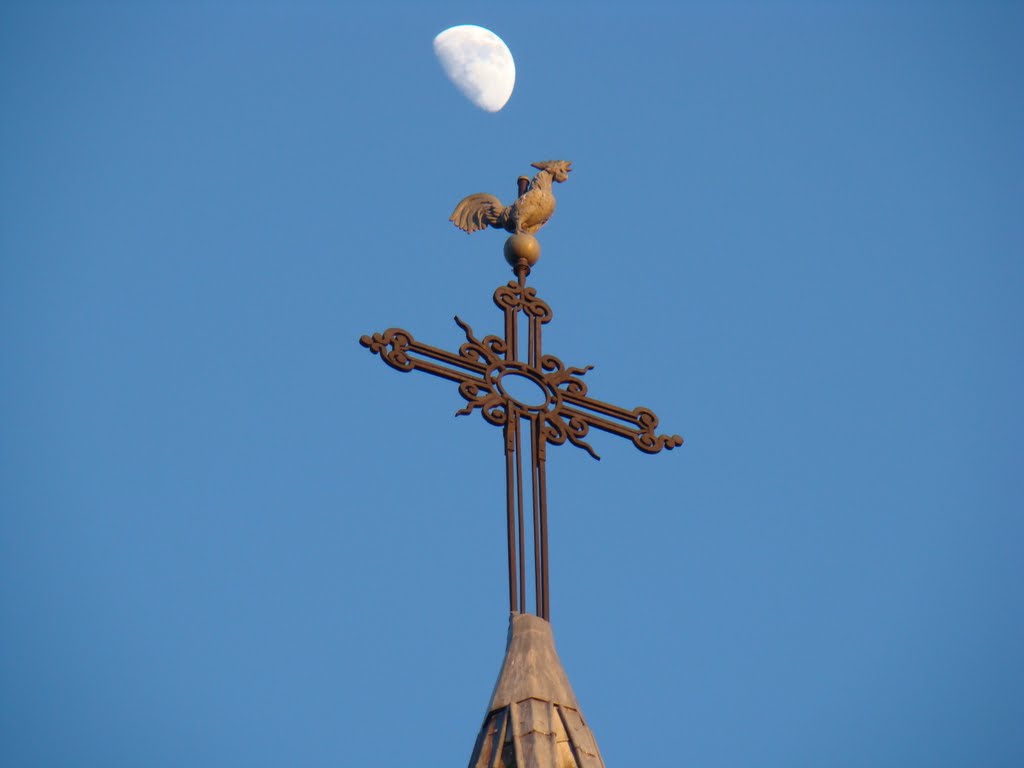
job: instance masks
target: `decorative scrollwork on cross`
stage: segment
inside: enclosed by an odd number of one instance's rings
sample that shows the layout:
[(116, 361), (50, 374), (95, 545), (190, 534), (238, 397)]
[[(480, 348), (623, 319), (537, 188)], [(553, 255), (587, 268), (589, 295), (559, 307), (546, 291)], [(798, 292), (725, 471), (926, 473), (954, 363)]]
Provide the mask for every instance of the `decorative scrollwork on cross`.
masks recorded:
[[(466, 403), (455, 415), (469, 415), (477, 410), (489, 424), (503, 427), (505, 435), (510, 610), (526, 612), (526, 560), (521, 422), (529, 423), (533, 520), (533, 552), (536, 614), (550, 619), (547, 543), (546, 473), (546, 446), (569, 443), (588, 452), (595, 460), (600, 458), (586, 439), (593, 428), (630, 439), (638, 449), (651, 454), (681, 446), (684, 440), (677, 435), (657, 434), (658, 417), (646, 407), (627, 409), (591, 398), (583, 377), (592, 367), (566, 366), (559, 358), (541, 351), (541, 328), (554, 317), (551, 308), (525, 282), (528, 267), (517, 270), (518, 280), (498, 287), (492, 296), (495, 304), (505, 315), (505, 337), (491, 335), (478, 339), (469, 324), (455, 317), (466, 338), (456, 354), (419, 342), (405, 329), (394, 328), (361, 337), (360, 343), (394, 369), (404, 372), (418, 370), (455, 382)], [(519, 359), (519, 313), (528, 319), (527, 358)]]

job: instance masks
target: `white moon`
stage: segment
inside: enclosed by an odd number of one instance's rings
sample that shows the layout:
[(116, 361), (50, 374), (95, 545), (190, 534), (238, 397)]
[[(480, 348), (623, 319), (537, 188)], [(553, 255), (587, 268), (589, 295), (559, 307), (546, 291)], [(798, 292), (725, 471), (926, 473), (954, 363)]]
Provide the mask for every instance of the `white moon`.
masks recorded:
[(435, 53), (449, 79), (467, 98), (479, 107), (489, 112), (496, 112), (502, 109), (510, 97), (515, 84), (515, 65), (510, 51), (502, 39), (489, 30), (475, 25), (458, 25), (445, 30), (436, 36), (433, 43)]

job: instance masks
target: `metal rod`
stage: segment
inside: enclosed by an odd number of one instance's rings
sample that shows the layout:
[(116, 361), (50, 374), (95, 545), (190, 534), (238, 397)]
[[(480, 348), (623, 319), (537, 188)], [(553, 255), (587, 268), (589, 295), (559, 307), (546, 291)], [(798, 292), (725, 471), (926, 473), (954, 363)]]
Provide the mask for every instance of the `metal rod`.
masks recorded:
[[(416, 342), (410, 345), (410, 349), (423, 355), (449, 364), (458, 367), (482, 374), (486, 371), (487, 366), (452, 353), (448, 352)], [(443, 373), (445, 369), (433, 366), (431, 371), (443, 377), (451, 377), (449, 373)], [(425, 368), (431, 363), (421, 363), (421, 367)]]
[(535, 604), (537, 616), (543, 616), (542, 612), (544, 603), (542, 567), (542, 562), (540, 557), (541, 547), (542, 524), (540, 517), (540, 506), (538, 482), (537, 437), (538, 432), (537, 415), (531, 415), (530, 420), (531, 466), (531, 480), (533, 523), (533, 540), (535, 591)]
[(546, 494), (546, 468), (545, 445), (543, 436), (538, 436), (537, 445), (537, 463), (538, 493), (540, 501), (539, 514), (541, 534), (540, 539), (540, 551), (543, 606), (539, 615), (546, 620), (550, 621), (550, 604), (548, 548), (548, 528)]
[[(531, 417), (531, 444), (532, 492), (534, 527), (534, 546), (536, 606), (536, 614), (546, 620), (550, 619), (547, 544), (548, 540), (544, 462), (545, 438), (542, 431), (543, 423), (539, 414)], [(542, 324), (537, 316), (529, 314), (528, 354), (529, 365), (538, 371), (541, 367)], [(525, 289), (525, 273), (519, 282)]]
[(540, 369), (541, 355), (542, 324), (537, 317), (531, 316), (530, 321), (530, 365), (537, 369)]
[(516, 481), (516, 499), (518, 519), (519, 591), (520, 613), (526, 613), (525, 580), (525, 541), (524, 508), (522, 494), (523, 485), (522, 452), (519, 421), (520, 417), (517, 409), (510, 405), (508, 419), (516, 421), (515, 434)]
[[(507, 502), (510, 568), (509, 576), (510, 582), (512, 612), (525, 613), (525, 577), (523, 572), (525, 567), (523, 535), (522, 484), (522, 475), (520, 441), (520, 420), (517, 410), (508, 403), (506, 417), (506, 429), (511, 430), (506, 445), (507, 477)], [(515, 362), (518, 358), (518, 318), (519, 306), (515, 305), (504, 309), (505, 321), (506, 360)], [(518, 511), (518, 562), (516, 551), (516, 521), (514, 517), (516, 507)], [(512, 469), (513, 454), (515, 459), (516, 469), (516, 480), (513, 486)], [(517, 601), (515, 596), (517, 579), (519, 585)]]
[[(538, 436), (540, 432), (540, 416), (533, 413), (530, 417), (530, 449), (532, 512), (535, 606), (536, 615), (543, 616), (544, 605), (543, 566), (540, 554), (543, 531), (543, 524), (540, 517), (541, 501), (538, 483)], [(540, 325), (532, 314), (529, 314), (527, 345), (527, 359), (530, 367), (538, 369), (537, 351)], [(525, 270), (520, 275), (520, 287), (525, 288)]]
[(518, 351), (517, 332), (517, 318), (518, 308), (506, 307), (504, 311), (505, 317), (505, 331), (506, 351), (505, 356), (507, 361), (513, 361), (517, 360)]
[(530, 273), (530, 268), (526, 261), (521, 259), (514, 267), (513, 271), (517, 278), (518, 282), (520, 288), (524, 288), (526, 284), (526, 276)]
[(514, 472), (513, 468), (514, 438), (513, 434), (517, 427), (516, 421), (511, 419), (505, 425), (506, 486), (507, 494), (507, 522), (509, 585), (510, 612), (516, 612), (518, 602), (516, 572), (517, 568), (516, 557), (516, 542), (514, 500)]

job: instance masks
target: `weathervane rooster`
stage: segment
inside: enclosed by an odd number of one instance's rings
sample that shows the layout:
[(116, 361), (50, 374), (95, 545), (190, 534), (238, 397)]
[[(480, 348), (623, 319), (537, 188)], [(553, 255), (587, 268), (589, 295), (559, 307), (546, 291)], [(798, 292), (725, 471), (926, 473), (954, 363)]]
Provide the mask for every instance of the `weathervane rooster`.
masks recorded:
[(510, 205), (504, 207), (498, 198), (488, 193), (471, 194), (458, 203), (449, 220), (457, 227), (469, 233), (484, 229), (488, 226), (505, 230), (514, 234), (533, 234), (542, 228), (554, 213), (557, 203), (552, 192), (552, 182), (566, 182), (571, 170), (571, 161), (558, 160), (532, 163), (540, 172), (531, 180), (524, 176), (519, 177), (519, 197)]

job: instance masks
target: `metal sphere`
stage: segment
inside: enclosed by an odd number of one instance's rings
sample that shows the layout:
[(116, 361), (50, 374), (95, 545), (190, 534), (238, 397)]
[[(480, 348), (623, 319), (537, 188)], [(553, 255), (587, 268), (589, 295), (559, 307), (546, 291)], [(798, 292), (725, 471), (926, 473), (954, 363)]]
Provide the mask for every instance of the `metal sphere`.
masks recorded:
[(540, 244), (536, 237), (530, 234), (518, 233), (510, 236), (506, 241), (504, 247), (504, 256), (509, 265), (516, 267), (522, 260), (530, 267), (534, 266), (539, 259), (541, 252)]

